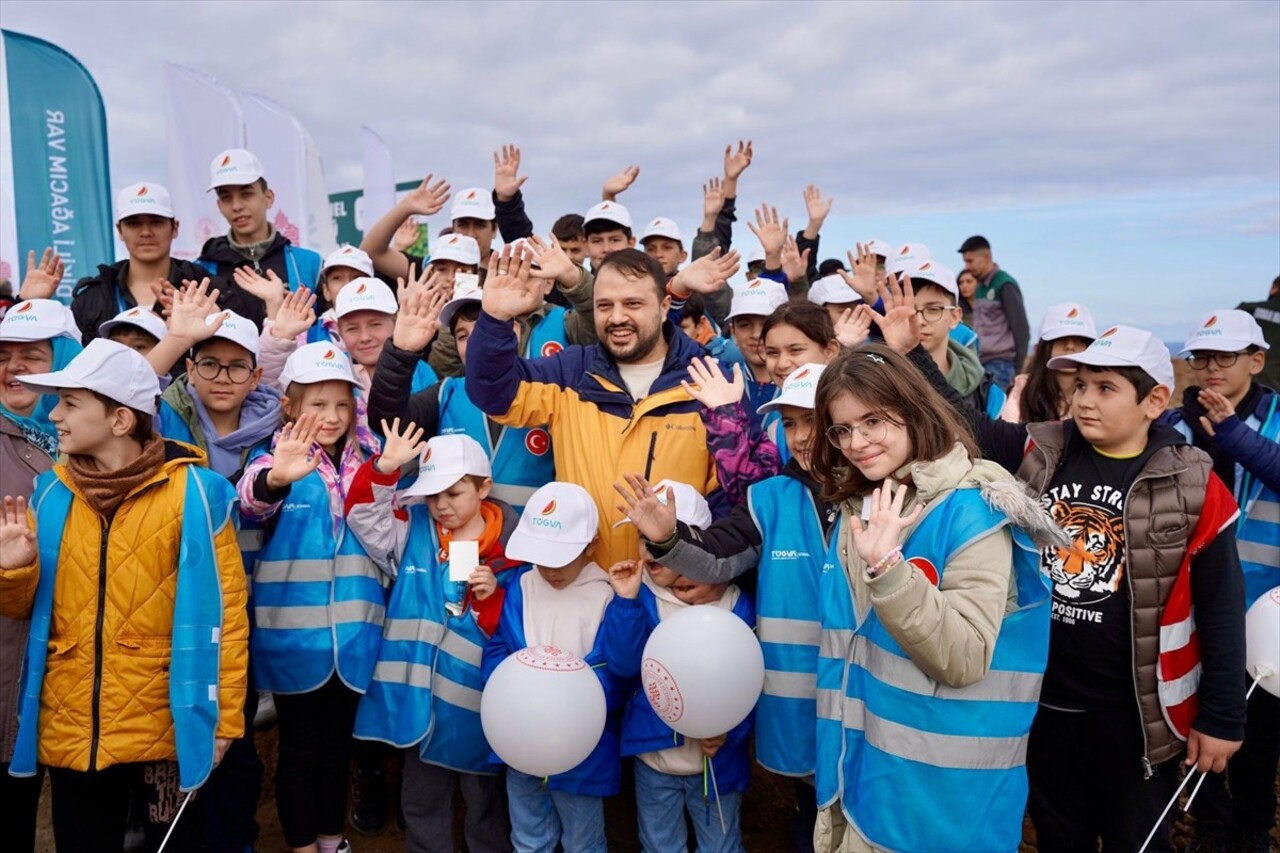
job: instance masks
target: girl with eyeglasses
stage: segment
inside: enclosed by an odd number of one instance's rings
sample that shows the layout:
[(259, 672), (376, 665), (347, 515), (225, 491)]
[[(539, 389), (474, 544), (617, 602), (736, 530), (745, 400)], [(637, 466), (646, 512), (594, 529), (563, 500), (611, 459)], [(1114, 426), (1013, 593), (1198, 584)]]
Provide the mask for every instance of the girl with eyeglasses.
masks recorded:
[(820, 577), (820, 653), (817, 672), (817, 789), (820, 812), (814, 839), (818, 851), (907, 850), (1014, 850), (1019, 845), (1027, 788), (1024, 756), (1048, 651), (1050, 593), (1039, 571), (1039, 551), (1027, 532), (1064, 537), (1004, 468), (982, 460), (966, 426), (909, 361), (884, 345), (870, 344), (844, 355), (827, 367), (817, 390), (813, 470), (826, 498), (839, 506), (841, 518)]

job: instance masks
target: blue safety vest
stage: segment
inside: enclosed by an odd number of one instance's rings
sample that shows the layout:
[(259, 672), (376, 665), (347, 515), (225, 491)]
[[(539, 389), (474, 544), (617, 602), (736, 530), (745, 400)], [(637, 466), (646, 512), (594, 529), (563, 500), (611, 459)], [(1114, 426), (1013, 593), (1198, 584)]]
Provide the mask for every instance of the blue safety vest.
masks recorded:
[[(315, 291), (322, 264), (321, 256), (315, 251), (290, 244), (284, 247), (284, 253), (287, 277), (286, 286), (289, 291), (296, 291), (302, 284)], [(202, 267), (212, 275), (217, 275), (217, 262), (199, 257), (194, 263)]]
[(566, 308), (559, 306), (549, 306), (548, 312), (532, 326), (523, 357), (528, 358), (537, 358), (553, 356), (567, 347), (567, 335), (565, 326)]
[(501, 426), (496, 443), (492, 439), (488, 418), (471, 400), (466, 391), (464, 379), (458, 377), (443, 379), (439, 392), (439, 434), (465, 434), (476, 440), (486, 451), (491, 461), (493, 485), (491, 496), (511, 504), (519, 513), (535, 490), (556, 479), (549, 431), (544, 427), (525, 428)]
[(363, 694), (371, 680), (381, 638), (385, 601), (382, 575), (343, 522), (335, 535), (326, 484), (316, 471), (292, 485), (259, 552), (253, 578), (255, 628), (250, 648), (257, 688), (274, 693), (306, 693), (324, 685), (335, 671), (348, 688)]
[[(221, 658), (220, 640), (223, 621), (223, 592), (216, 562), (216, 537), (231, 519), (236, 497), (232, 484), (210, 470), (189, 464), (171, 482), (177, 487), (177, 478), (185, 475), (185, 498), (178, 561), (168, 681), (181, 790), (193, 790), (204, 783), (212, 769), (219, 710), (217, 698)], [(14, 776), (34, 776), (38, 753), (38, 722), (59, 557), (73, 494), (52, 470), (38, 476), (31, 505), (36, 518), (40, 570), (22, 676), (18, 733), (10, 769)]]
[[(978, 683), (955, 689), (932, 680), (912, 662), (871, 608), (858, 624), (851, 586), (834, 543), (822, 576), (822, 643), (818, 690), (819, 742), (818, 797), (822, 808), (839, 799), (850, 824), (873, 846), (887, 850), (1014, 851), (1020, 845), (1027, 792), (1025, 753), (1047, 660), (1050, 598), (1046, 579), (1039, 573), (1039, 551), (1021, 530), (1014, 530), (1013, 569), (1018, 608), (1004, 617), (988, 674)], [(988, 506), (976, 489), (961, 489), (932, 504), (903, 545), (903, 554), (924, 573), (941, 581), (951, 555), (1009, 523), (999, 511)]]
[[(487, 638), (470, 609), (453, 616), (446, 609), (447, 604), (463, 605), (467, 584), (448, 581), (448, 562), (440, 559), (441, 547), (434, 522), (425, 506), (417, 503), (409, 508), (409, 534), (388, 603), (380, 648), (369, 689), (359, 702), (354, 736), (405, 748), (418, 745), (422, 761), (467, 773), (493, 774), (499, 769), (490, 762), (491, 751), (483, 733), (479, 711), (483, 687), (482, 654)], [(518, 571), (493, 565), (500, 588), (505, 589)]]
[(776, 447), (778, 452), (780, 465), (785, 465), (791, 460), (791, 454), (788, 447), (782, 422), (781, 411), (774, 409), (764, 414), (761, 423), (762, 429)]
[(815, 771), (816, 678), (821, 630), (819, 599), (822, 567), (827, 550), (821, 516), (806, 485), (785, 473), (752, 485), (747, 492), (748, 507), (763, 540), (757, 572), (757, 631), (764, 655), (765, 671), (764, 688), (756, 710), (756, 759), (763, 767), (781, 775), (808, 776)]

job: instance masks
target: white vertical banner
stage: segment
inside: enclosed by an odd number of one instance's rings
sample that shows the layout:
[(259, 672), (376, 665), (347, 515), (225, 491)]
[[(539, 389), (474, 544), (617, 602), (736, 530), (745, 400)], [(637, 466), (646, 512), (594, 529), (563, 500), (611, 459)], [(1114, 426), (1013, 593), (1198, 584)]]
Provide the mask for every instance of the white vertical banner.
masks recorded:
[(166, 96), (166, 129), (168, 172), (167, 186), (170, 191), (175, 213), (181, 225), (172, 253), (176, 258), (195, 258), (206, 240), (227, 233), (227, 224), (217, 209), (215, 194), (208, 192), (210, 161), (222, 150), (245, 147), (245, 127), (240, 105), (235, 94), (214, 77), (180, 65), (165, 63)]
[(395, 205), (396, 193), (394, 171), (391, 154), (386, 144), (376, 132), (366, 126), (362, 126), (363, 196), (357, 200), (356, 227), (364, 231), (384, 216)]
[(14, 296), (18, 292), (25, 269), (25, 259), (19, 257), (17, 234), (13, 165), (8, 96), (7, 68), (2, 39), (0, 39), (0, 278), (10, 280)]
[(336, 229), (324, 174), (323, 163), (318, 149), (309, 132), (303, 129), (306, 150), (308, 199), (307, 214), (308, 235), (311, 241), (307, 246), (325, 256), (337, 248)]
[(258, 157), (263, 166), (265, 178), (274, 195), (274, 205), (268, 212), (268, 221), (295, 245), (312, 249), (307, 221), (309, 206), (307, 153), (305, 133), (300, 123), (280, 104), (262, 95), (242, 93), (242, 101), (246, 132), (246, 147)]

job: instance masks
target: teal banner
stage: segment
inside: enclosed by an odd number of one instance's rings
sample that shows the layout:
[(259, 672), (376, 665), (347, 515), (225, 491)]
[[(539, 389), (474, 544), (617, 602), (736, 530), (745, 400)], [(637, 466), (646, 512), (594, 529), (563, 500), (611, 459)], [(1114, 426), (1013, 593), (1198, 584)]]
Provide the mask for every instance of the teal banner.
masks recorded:
[(3, 30), (6, 65), (14, 183), (14, 196), (19, 259), (32, 249), (39, 255), (45, 247), (53, 247), (63, 258), (66, 273), (56, 296), (69, 303), (72, 286), (78, 278), (93, 273), (97, 265), (115, 261), (106, 121), (104, 105), (96, 83), (86, 69), (70, 54), (53, 44), (25, 35)]

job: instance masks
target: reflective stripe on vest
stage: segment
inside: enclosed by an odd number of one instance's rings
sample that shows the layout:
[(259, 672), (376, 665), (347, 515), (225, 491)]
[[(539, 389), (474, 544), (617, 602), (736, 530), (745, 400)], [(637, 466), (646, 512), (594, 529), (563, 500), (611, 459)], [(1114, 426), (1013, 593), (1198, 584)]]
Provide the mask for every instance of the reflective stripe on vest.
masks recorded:
[[(1236, 499), (1242, 511), (1237, 527), (1237, 542), (1245, 585), (1245, 604), (1247, 608), (1272, 587), (1280, 583), (1280, 495), (1238, 464), (1235, 469), (1236, 481)], [(1273, 442), (1280, 440), (1280, 394), (1273, 395), (1266, 417), (1260, 423), (1256, 417), (1248, 418), (1247, 425), (1255, 429), (1266, 439)]]
[(755, 712), (757, 762), (773, 772), (785, 775), (806, 776), (814, 772), (816, 749), (814, 729), (817, 662), (821, 631), (818, 596), (822, 562), (826, 551), (819, 514), (807, 487), (794, 477), (780, 475), (750, 486), (747, 505), (762, 537), (757, 593), (757, 630), (765, 660), (765, 686)]

